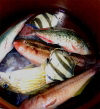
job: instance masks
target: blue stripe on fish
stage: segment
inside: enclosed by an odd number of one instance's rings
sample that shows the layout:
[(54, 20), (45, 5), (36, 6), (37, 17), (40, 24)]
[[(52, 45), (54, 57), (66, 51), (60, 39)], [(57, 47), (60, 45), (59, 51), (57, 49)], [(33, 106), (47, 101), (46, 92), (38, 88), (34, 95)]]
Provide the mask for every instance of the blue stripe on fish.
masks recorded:
[(25, 25), (30, 26), (35, 29), (37, 29), (39, 28), (32, 24), (27, 24)]

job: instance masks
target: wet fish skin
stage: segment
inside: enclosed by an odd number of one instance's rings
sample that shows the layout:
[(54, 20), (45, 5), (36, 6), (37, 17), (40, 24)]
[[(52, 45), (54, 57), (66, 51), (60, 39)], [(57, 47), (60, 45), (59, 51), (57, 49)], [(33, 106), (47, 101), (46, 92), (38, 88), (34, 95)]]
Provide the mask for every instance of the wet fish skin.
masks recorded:
[(75, 96), (75, 95), (80, 89), (89, 79), (95, 75), (96, 71), (96, 69), (92, 68), (91, 69), (77, 76), (70, 79), (69, 80), (62, 83), (50, 89), (45, 92), (34, 97), (35, 98), (28, 99), (23, 103), (22, 104), (20, 107), (20, 109), (28, 109), (26, 108), (31, 109), (53, 109), (59, 105), (63, 103), (69, 99)]
[[(52, 50), (57, 49), (57, 48), (50, 45), (48, 45), (43, 43), (37, 42), (39, 41), (32, 40), (26, 39), (28, 40), (24, 39), (18, 39), (20, 40), (15, 40), (13, 44), (16, 49), (19, 53), (25, 57), (32, 63), (38, 65), (42, 64), (48, 57), (49, 59), (50, 54)], [(88, 60), (87, 58), (84, 57), (86, 56), (82, 56), (78, 54), (69, 53), (64, 50), (63, 50), (59, 48), (60, 52), (61, 50), (63, 54), (68, 55), (74, 60), (76, 65), (84, 67), (87, 62), (87, 61), (91, 63), (92, 61), (95, 62), (91, 59), (92, 60)], [(24, 50), (21, 50), (22, 49)], [(38, 52), (35, 52), (36, 51)], [(34, 57), (35, 56), (37, 57)]]
[(26, 69), (18, 70), (11, 72), (3, 73), (5, 72), (0, 72), (0, 86), (7, 89), (7, 90), (12, 91), (17, 93), (26, 94), (33, 91), (38, 89), (39, 88), (40, 88), (46, 84), (45, 77), (45, 73), (42, 68), (43, 67), (36, 67), (34, 68), (30, 68)]
[(74, 53), (71, 53), (70, 56), (74, 61), (77, 66), (83, 67), (87, 67), (87, 66), (96, 64), (96, 60), (95, 56), (91, 55), (82, 55)]
[(87, 44), (80, 38), (78, 36), (75, 32), (69, 29), (61, 28), (63, 29), (55, 29), (39, 30), (33, 30), (30, 34), (26, 34), (26, 36), (34, 35), (33, 36), (33, 38), (35, 34), (37, 36), (46, 42), (54, 44), (58, 44), (59, 45), (67, 51), (70, 52), (77, 53), (82, 55), (86, 55), (91, 54), (91, 51), (89, 49)]
[[(57, 17), (59, 16), (57, 16), (54, 14), (53, 14), (46, 12), (47, 13), (42, 13), (37, 15), (35, 18), (32, 18), (26, 23), (29, 24), (32, 26), (36, 26), (38, 28), (48, 28), (57, 26), (58, 22), (59, 24), (59, 19)], [(60, 12), (58, 13), (56, 14), (58, 15), (62, 13)]]
[(16, 42), (15, 40), (13, 44), (15, 48), (21, 55), (22, 55), (27, 58), (30, 62), (36, 65), (39, 65), (42, 64), (48, 57), (49, 59), (50, 51), (54, 49), (54, 48), (43, 44), (37, 41), (25, 40), (16, 40)]
[(73, 75), (74, 77), (74, 72), (75, 66), (76, 66), (74, 61), (70, 56), (68, 53), (63, 50), (58, 49), (54, 49), (51, 53), (49, 58), (45, 67), (46, 77), (46, 83), (49, 83), (54, 82), (60, 80), (58, 81), (63, 81), (67, 79), (72, 77)]
[(0, 63), (4, 58), (13, 48), (13, 44), (12, 44), (15, 38), (19, 32), (20, 32), (23, 27), (25, 23), (28, 19), (29, 18), (27, 18), (23, 20), (16, 25), (15, 25), (11, 27), (5, 32), (0, 36), (0, 51), (2, 51), (2, 53), (0, 55)]

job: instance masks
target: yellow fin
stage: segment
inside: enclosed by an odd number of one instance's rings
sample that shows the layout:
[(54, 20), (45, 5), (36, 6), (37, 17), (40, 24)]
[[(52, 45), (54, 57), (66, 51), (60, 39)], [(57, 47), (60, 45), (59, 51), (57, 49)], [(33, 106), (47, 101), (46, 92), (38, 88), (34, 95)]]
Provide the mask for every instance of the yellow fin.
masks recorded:
[(32, 64), (27, 65), (29, 66), (24, 67), (24, 69), (32, 68), (36, 67)]
[(89, 81), (88, 79), (86, 83), (85, 81), (85, 84), (76, 92), (74, 96), (77, 96), (81, 94), (90, 81), (90, 78)]

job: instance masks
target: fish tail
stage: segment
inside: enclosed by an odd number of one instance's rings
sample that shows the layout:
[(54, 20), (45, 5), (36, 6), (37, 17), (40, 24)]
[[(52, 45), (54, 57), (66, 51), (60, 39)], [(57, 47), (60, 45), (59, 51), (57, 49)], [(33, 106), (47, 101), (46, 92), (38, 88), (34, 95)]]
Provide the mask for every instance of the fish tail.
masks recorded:
[(74, 60), (75, 64), (81, 67), (86, 67), (84, 66), (92, 65), (96, 64), (96, 58), (94, 56), (90, 55), (86, 56), (78, 54), (72, 53), (71, 53), (70, 57)]
[(28, 25), (25, 25), (24, 27), (19, 34), (19, 36), (25, 36), (23, 37), (28, 36), (34, 36), (35, 34), (35, 30), (32, 26)]

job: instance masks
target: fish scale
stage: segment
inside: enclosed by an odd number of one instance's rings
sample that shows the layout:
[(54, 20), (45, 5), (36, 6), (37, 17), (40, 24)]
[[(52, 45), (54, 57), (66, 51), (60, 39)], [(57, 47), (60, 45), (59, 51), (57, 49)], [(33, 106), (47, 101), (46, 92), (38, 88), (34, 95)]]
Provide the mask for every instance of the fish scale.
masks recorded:
[(87, 55), (91, 54), (91, 51), (90, 51), (88, 46), (86, 42), (81, 39), (74, 31), (67, 29), (64, 28), (60, 29), (54, 29), (40, 30), (33, 30), (32, 33), (29, 33), (34, 36), (35, 35), (43, 40), (48, 43), (57, 44), (59, 45), (66, 50), (66, 51), (75, 53), (83, 55)]

